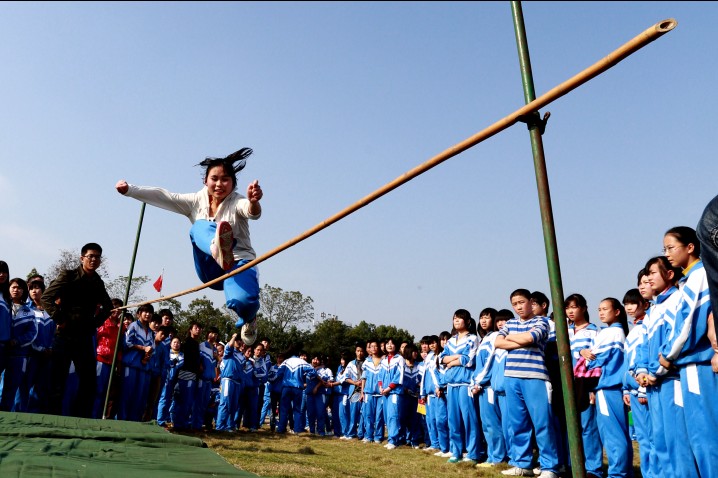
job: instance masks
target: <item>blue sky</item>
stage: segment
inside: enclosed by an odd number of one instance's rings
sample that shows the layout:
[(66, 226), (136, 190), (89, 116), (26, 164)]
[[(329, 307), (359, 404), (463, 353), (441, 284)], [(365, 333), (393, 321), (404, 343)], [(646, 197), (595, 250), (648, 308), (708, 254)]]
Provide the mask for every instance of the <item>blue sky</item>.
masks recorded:
[[(257, 178), (265, 193), (262, 219), (251, 224), (252, 244), (259, 255), (276, 248), (425, 161), (523, 106), (523, 95), (509, 2), (216, 2), (20, 3), (3, 3), (0, 18), (0, 59), (4, 70), (0, 84), (0, 184), (4, 217), (0, 225), (0, 258), (9, 262), (11, 276), (24, 276), (33, 266), (43, 273), (64, 249), (77, 250), (90, 240), (102, 244), (111, 276), (128, 274), (141, 204), (114, 191), (117, 179), (189, 193), (202, 188), (202, 172), (195, 165), (207, 156), (223, 156), (247, 145), (255, 150), (239, 179), (240, 191)], [(706, 203), (717, 194), (713, 143), (716, 133), (714, 92), (718, 58), (712, 51), (718, 6), (715, 2), (523, 2), (537, 96), (574, 75), (657, 22), (673, 17), (678, 28), (543, 110), (552, 112), (544, 140), (565, 296), (576, 291), (587, 297), (591, 313), (605, 296), (622, 297), (647, 259), (661, 252), (663, 232), (674, 225), (695, 226)], [(431, 170), (325, 230), (260, 265), (260, 282), (313, 297), (316, 313), (334, 314), (347, 323), (394, 324), (419, 337), (450, 328), (453, 311), (464, 307), (477, 317), (482, 307), (509, 308), (509, 293), (520, 286), (550, 294), (529, 135), (519, 124)], [(166, 294), (196, 286), (186, 217), (147, 207), (134, 274), (157, 278), (164, 268)], [(204, 293), (220, 307), (223, 294), (209, 290), (180, 298), (183, 304)], [(144, 295), (154, 298), (158, 294), (148, 285)]]

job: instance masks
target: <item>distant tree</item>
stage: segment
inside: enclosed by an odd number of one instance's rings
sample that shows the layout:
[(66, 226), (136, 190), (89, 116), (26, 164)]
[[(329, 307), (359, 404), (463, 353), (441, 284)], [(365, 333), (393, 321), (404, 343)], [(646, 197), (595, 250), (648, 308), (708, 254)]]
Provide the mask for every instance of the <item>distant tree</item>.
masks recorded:
[(395, 326), (391, 325), (380, 325), (376, 327), (376, 336), (379, 340), (390, 337), (394, 339), (399, 343), (403, 341), (414, 343), (414, 336), (404, 329), (400, 329)]
[(180, 301), (175, 299), (163, 299), (155, 304), (156, 311), (158, 311), (165, 308), (170, 310), (175, 318), (175, 321), (179, 320), (179, 318), (182, 313), (182, 305)]
[(105, 287), (111, 298), (118, 298), (127, 304), (142, 302), (146, 300), (145, 296), (139, 293), (140, 289), (151, 280), (148, 276), (143, 276), (133, 277), (130, 285), (129, 296), (128, 300), (125, 302), (125, 296), (127, 289), (128, 276), (123, 276), (121, 275), (116, 278), (111, 280), (105, 280)]
[(196, 298), (189, 303), (187, 310), (182, 313), (179, 319), (175, 318), (175, 326), (178, 332), (178, 336), (183, 339), (187, 336), (190, 322), (195, 321), (199, 322), (203, 328), (203, 333), (202, 338), (204, 339), (207, 327), (211, 326), (215, 326), (221, 331), (225, 330), (227, 322), (232, 319), (224, 312), (215, 307), (212, 301), (205, 296), (201, 298)]
[(312, 333), (308, 338), (305, 348), (308, 352), (315, 353), (321, 353), (330, 358), (332, 364), (338, 364), (341, 354), (354, 346), (351, 337), (347, 334), (350, 330), (350, 326), (335, 318), (320, 322)]
[[(51, 264), (45, 276), (45, 281), (48, 285), (59, 275), (61, 271), (75, 269), (80, 265), (80, 247), (76, 251), (65, 249), (60, 249), (60, 257), (55, 262)], [(103, 255), (103, 261), (97, 271), (104, 281), (108, 276), (106, 265), (106, 260)]]
[(293, 326), (299, 328), (310, 323), (314, 317), (313, 299), (296, 291), (286, 292), (279, 288), (266, 284), (260, 290), (260, 311), (264, 321), (268, 322), (273, 329), (286, 330)]
[(349, 343), (353, 346), (358, 343), (365, 347), (368, 340), (372, 338), (378, 338), (375, 325), (362, 320), (359, 324), (351, 328), (347, 333), (347, 338), (349, 339)]

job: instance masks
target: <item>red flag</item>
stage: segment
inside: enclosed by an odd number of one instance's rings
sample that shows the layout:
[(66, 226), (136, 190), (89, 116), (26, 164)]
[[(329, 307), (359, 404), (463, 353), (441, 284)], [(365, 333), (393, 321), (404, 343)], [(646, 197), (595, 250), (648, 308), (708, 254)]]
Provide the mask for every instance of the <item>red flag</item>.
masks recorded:
[(160, 275), (158, 279), (154, 282), (153, 286), (157, 292), (161, 292), (163, 281), (163, 275)]

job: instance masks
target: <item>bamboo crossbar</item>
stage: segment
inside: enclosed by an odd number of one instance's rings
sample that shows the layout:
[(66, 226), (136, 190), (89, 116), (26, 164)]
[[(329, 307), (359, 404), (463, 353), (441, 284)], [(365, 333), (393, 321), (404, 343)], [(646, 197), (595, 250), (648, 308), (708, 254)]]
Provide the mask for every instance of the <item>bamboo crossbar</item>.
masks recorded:
[(244, 271), (299, 243), (340, 220), (430, 169), (514, 125), (525, 115), (535, 112), (570, 92), (614, 66), (627, 57), (675, 28), (678, 23), (675, 19), (670, 18), (655, 24), (589, 67), (580, 72), (514, 112), (461, 142), (445, 150), (418, 166), (412, 169), (341, 211), (292, 239), (232, 271), (217, 278), (192, 288), (156, 299), (120, 307), (116, 310), (127, 309), (170, 299), (199, 291)]

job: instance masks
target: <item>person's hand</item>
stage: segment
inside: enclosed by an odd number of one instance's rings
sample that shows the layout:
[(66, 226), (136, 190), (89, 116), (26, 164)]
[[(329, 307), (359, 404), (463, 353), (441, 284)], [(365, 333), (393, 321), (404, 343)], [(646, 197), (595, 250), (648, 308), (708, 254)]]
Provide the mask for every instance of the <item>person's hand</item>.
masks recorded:
[(714, 373), (718, 373), (718, 353), (715, 353), (711, 360), (711, 363), (712, 369)]
[(671, 369), (673, 364), (669, 361), (663, 357), (663, 355), (659, 353), (659, 357), (658, 357), (660, 365), (664, 367), (665, 369), (669, 370)]
[(259, 185), (258, 180), (253, 181), (247, 188), (247, 197), (250, 202), (254, 203), (259, 201), (263, 197), (263, 193), (261, 188)]
[(631, 403), (629, 394), (623, 394), (622, 396), (624, 404), (630, 407)]
[(579, 352), (581, 356), (582, 356), (588, 361), (590, 361), (595, 360), (596, 356), (593, 354), (589, 348), (584, 348), (586, 349), (583, 349)]
[(126, 194), (129, 188), (128, 183), (124, 180), (119, 180), (116, 185), (115, 187), (117, 191), (121, 194)]
[(595, 392), (590, 392), (589, 395), (589, 401), (590, 405), (595, 405), (596, 401), (596, 396)]
[(638, 400), (639, 403), (643, 405), (647, 405), (648, 401), (646, 397), (639, 397)]

